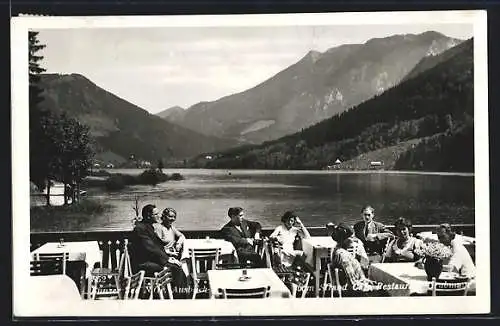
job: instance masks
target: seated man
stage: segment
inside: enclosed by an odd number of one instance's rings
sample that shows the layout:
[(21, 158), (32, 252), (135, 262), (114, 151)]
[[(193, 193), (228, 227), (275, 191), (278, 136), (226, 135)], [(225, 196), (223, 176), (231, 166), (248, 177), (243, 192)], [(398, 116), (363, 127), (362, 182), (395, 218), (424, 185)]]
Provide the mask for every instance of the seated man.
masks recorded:
[(354, 232), (356, 237), (362, 241), (371, 262), (379, 262), (382, 258), (382, 254), (388, 240), (394, 237), (391, 231), (381, 223), (374, 221), (374, 216), (375, 210), (370, 205), (363, 207), (361, 211), (363, 220), (354, 224)]
[(231, 220), (221, 229), (221, 233), (224, 239), (232, 243), (236, 250), (240, 263), (245, 263), (249, 261), (256, 267), (265, 267), (261, 258), (260, 255), (255, 252), (254, 247), (256, 240), (260, 238), (261, 227), (260, 223), (244, 219), (244, 215), (243, 208), (239, 207), (231, 207), (228, 211), (228, 215)]
[(173, 274), (173, 283), (176, 293), (183, 293), (180, 289), (187, 287), (187, 279), (185, 274), (182, 269), (178, 260), (168, 255), (164, 249), (164, 244), (154, 231), (153, 223), (156, 223), (159, 218), (159, 211), (155, 205), (150, 204), (143, 206), (142, 213), (142, 221), (137, 222), (134, 228), (131, 241), (131, 260), (134, 272), (143, 269), (148, 277), (153, 277), (155, 272), (160, 272), (164, 266), (170, 267)]
[(436, 231), (439, 241), (443, 244), (447, 246), (451, 247), (453, 253), (449, 260), (445, 261), (446, 269), (457, 272), (464, 276), (471, 278), (475, 278), (475, 266), (473, 261), (468, 251), (465, 247), (460, 240), (452, 230), (450, 224), (444, 223), (439, 226)]

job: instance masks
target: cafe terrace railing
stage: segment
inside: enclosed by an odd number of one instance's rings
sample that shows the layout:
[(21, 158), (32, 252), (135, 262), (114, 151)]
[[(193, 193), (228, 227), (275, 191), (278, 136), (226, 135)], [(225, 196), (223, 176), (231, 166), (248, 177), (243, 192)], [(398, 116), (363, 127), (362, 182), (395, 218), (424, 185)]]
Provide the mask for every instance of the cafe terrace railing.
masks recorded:
[[(78, 241), (98, 241), (102, 256), (101, 267), (111, 267), (116, 268), (121, 252), (123, 251), (125, 240), (129, 241), (131, 237), (132, 229), (128, 230), (94, 231), (58, 232), (32, 232), (30, 236), (30, 252), (48, 242), (58, 242), (62, 238), (65, 242)], [(215, 230), (182, 230), (183, 234), (188, 238), (204, 238), (208, 236), (212, 238), (220, 238), (219, 232)], [(475, 233), (475, 224), (451, 224), (456, 233), (474, 237)], [(326, 236), (326, 229), (323, 225), (316, 227), (306, 227), (312, 236)], [(413, 235), (425, 231), (433, 231), (438, 225), (413, 225)], [(264, 229), (262, 232), (263, 236), (271, 235), (272, 229)]]

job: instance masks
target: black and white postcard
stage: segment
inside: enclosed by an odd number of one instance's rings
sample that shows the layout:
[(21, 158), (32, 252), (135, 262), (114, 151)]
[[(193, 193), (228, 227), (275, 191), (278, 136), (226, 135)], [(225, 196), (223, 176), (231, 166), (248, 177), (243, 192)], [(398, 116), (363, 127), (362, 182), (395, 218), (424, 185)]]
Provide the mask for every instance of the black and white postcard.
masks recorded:
[(248, 15), (55, 17), (23, 15), (11, 18), (13, 191), (13, 312), (16, 317), (119, 316), (306, 316), (474, 314), (490, 312), (489, 184), (486, 11), (414, 11)]

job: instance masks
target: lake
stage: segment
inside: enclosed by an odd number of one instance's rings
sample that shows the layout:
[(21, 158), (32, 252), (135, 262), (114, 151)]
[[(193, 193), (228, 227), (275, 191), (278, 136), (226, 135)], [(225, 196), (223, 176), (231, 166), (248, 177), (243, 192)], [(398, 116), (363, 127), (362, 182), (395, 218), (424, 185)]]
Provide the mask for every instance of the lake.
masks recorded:
[[(337, 171), (293, 171), (165, 169), (164, 173), (180, 172), (186, 179), (181, 181), (170, 181), (153, 186), (133, 186), (119, 192), (107, 192), (98, 188), (88, 188), (87, 197), (104, 201), (112, 205), (112, 209), (101, 216), (65, 223), (59, 220), (58, 225), (32, 225), (32, 231), (47, 231), (51, 230), (70, 231), (129, 230), (132, 226), (134, 198), (138, 196), (140, 207), (150, 202), (160, 208), (173, 207), (178, 213), (176, 225), (183, 230), (215, 230), (221, 228), (228, 220), (227, 211), (230, 206), (240, 206), (244, 208), (248, 219), (260, 221), (264, 228), (273, 228), (279, 224), (281, 215), (287, 210), (293, 210), (298, 214), (306, 226), (323, 226), (328, 222), (344, 222), (353, 223), (361, 218), (360, 211), (363, 205), (370, 204), (375, 208), (376, 220), (390, 225), (400, 216), (411, 219), (413, 224), (458, 223), (474, 223), (474, 177), (470, 174), (421, 173), (382, 171), (343, 172)], [(143, 170), (135, 169), (113, 169), (109, 172), (139, 174)]]

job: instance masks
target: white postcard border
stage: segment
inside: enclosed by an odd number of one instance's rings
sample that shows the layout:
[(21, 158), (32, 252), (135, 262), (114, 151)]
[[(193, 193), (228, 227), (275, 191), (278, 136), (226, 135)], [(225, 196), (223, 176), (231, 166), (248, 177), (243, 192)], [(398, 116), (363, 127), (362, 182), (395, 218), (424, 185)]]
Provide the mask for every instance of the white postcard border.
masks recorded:
[[(486, 11), (468, 11), (345, 13), (246, 15), (167, 16), (81, 17), (14, 17), (11, 22), (12, 86), (12, 156), (13, 196), (13, 312), (16, 317), (42, 316), (220, 316), (343, 315), (465, 314), (490, 312), (490, 267), (489, 174), (487, 66), (487, 29)], [(469, 23), (474, 25), (475, 184), (475, 201), (477, 284), (477, 295), (473, 297), (427, 297), (303, 299), (250, 301), (217, 300), (217, 304), (212, 300), (141, 301), (129, 302), (119, 301), (45, 302), (32, 302), (25, 280), (29, 277), (29, 250), (30, 224), (29, 213), (29, 135), (28, 70), (28, 30), (56, 28), (138, 27), (233, 26), (329, 25), (388, 24), (392, 25), (438, 23), (446, 24)]]

